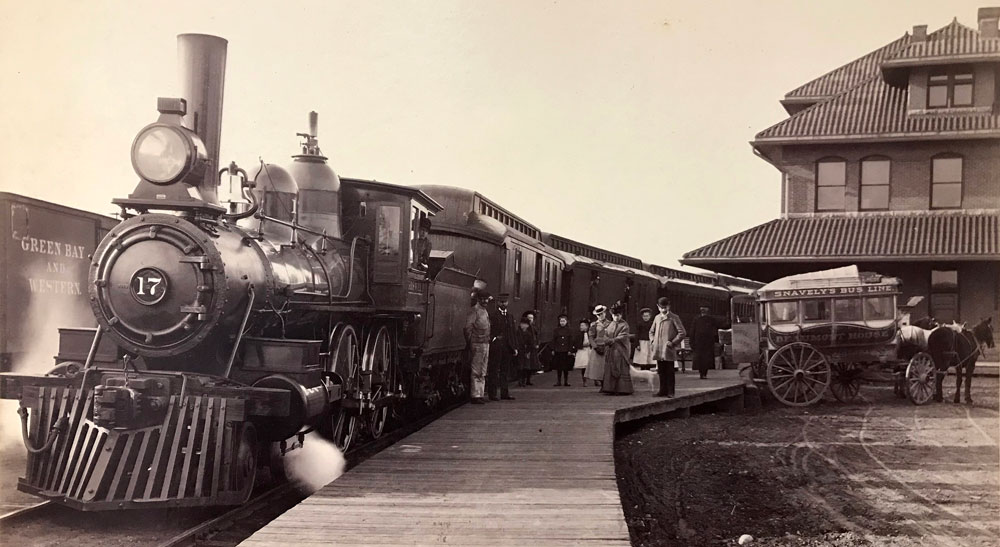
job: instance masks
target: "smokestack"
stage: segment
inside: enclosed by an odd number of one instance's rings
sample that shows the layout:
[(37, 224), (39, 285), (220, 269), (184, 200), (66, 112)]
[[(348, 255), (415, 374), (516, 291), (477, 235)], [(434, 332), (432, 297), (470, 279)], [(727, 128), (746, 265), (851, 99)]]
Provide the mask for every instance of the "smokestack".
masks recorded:
[(910, 43), (917, 43), (926, 41), (927, 37), (927, 25), (915, 25), (913, 28)]
[(202, 199), (210, 203), (219, 204), (217, 188), (218, 184), (219, 158), (227, 45), (227, 40), (215, 36), (199, 34), (180, 34), (178, 38), (178, 55), (181, 96), (187, 101), (187, 113), (183, 120), (184, 126), (194, 131), (201, 139), (205, 145), (209, 163), (200, 186)]
[(1000, 7), (984, 7), (978, 9), (978, 27), (981, 38), (997, 38), (1000, 34), (998, 31), (998, 22), (1000, 22)]

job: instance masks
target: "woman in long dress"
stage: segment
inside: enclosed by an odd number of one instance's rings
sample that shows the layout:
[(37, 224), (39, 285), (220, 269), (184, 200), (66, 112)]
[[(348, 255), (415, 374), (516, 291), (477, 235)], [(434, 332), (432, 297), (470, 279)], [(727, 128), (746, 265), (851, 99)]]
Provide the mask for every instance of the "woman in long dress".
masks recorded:
[(591, 340), (589, 335), (590, 323), (588, 319), (582, 319), (579, 323), (579, 330), (576, 334), (573, 344), (576, 349), (575, 353), (573, 370), (580, 369), (582, 381), (584, 387), (586, 387), (586, 370), (589, 364), (591, 358), (592, 348)]
[(630, 358), (631, 349), (629, 329), (627, 322), (622, 317), (623, 307), (617, 304), (611, 310), (612, 320), (605, 328), (602, 335), (598, 337), (596, 344), (605, 346), (604, 356), (605, 360), (603, 383), (600, 391), (607, 394), (626, 395), (633, 393), (633, 387), (630, 371)]
[(591, 343), (590, 357), (585, 374), (585, 378), (593, 381), (595, 386), (600, 386), (603, 381), (604, 375), (604, 347), (597, 344), (598, 337), (604, 330), (608, 323), (606, 315), (607, 309), (605, 305), (597, 305), (594, 310), (595, 320), (590, 324), (589, 336)]

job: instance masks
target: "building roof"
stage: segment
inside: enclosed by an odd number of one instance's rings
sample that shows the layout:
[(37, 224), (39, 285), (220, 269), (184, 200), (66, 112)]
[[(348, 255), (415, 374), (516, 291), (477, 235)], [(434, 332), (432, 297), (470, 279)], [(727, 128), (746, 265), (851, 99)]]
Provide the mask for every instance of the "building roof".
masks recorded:
[(1000, 137), (1000, 113), (994, 109), (973, 107), (932, 111), (908, 112), (907, 72), (911, 66), (966, 62), (1000, 61), (1000, 38), (985, 38), (976, 30), (967, 27), (955, 21), (930, 34), (923, 40), (912, 40), (909, 34), (799, 87), (787, 94), (781, 102), (791, 114), (788, 118), (758, 133), (753, 145), (808, 143), (839, 141), (870, 141), (992, 137)]
[(925, 40), (910, 43), (884, 61), (883, 67), (908, 66), (975, 61), (1000, 61), (1000, 38), (984, 38), (978, 31), (960, 24), (956, 19), (948, 25), (928, 35)]
[(991, 110), (969, 109), (907, 114), (907, 90), (889, 85), (878, 73), (861, 84), (831, 99), (814, 105), (757, 134), (754, 144), (776, 144), (802, 142), (885, 140), (911, 140), (917, 138), (963, 137), (967, 138), (1000, 136), (1000, 114)]
[(786, 218), (774, 220), (686, 253), (681, 262), (694, 265), (701, 263), (772, 261), (795, 262), (830, 260), (841, 261), (901, 260), (914, 261), (946, 259), (959, 260), (1000, 260), (1000, 211), (973, 211), (972, 210), (907, 214), (887, 213)]
[(783, 102), (814, 102), (837, 95), (852, 88), (878, 74), (882, 61), (904, 49), (909, 41), (909, 35), (905, 34), (901, 37), (863, 56), (821, 76), (787, 93)]

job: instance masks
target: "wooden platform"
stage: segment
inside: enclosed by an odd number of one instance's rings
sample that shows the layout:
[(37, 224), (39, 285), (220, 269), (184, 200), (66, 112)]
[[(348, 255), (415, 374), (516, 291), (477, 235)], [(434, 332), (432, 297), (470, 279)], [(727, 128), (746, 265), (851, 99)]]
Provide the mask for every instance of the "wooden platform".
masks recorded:
[(614, 424), (672, 412), (683, 415), (693, 406), (717, 401), (721, 405), (742, 405), (743, 388), (734, 370), (714, 370), (708, 380), (699, 380), (697, 373), (677, 374), (677, 398), (653, 398), (646, 384), (638, 383), (632, 396), (606, 396), (591, 387), (581, 388), (579, 372), (574, 373), (572, 387), (554, 387), (554, 373), (535, 376), (533, 387), (511, 389), (517, 400), (464, 405), (363, 463), (267, 525), (242, 544), (247, 546), (326, 545), (614, 545), (630, 545), (616, 482), (613, 454)]

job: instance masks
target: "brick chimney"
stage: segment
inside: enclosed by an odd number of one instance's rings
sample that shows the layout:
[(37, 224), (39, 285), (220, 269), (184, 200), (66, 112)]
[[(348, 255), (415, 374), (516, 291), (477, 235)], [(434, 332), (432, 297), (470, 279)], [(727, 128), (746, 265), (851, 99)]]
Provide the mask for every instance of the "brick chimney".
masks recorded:
[(978, 9), (978, 29), (982, 38), (996, 38), (1000, 37), (1000, 32), (998, 32), (998, 22), (1000, 22), (1000, 7), (984, 7)]
[(912, 30), (911, 38), (909, 43), (916, 43), (925, 42), (927, 38), (927, 25), (915, 25)]

